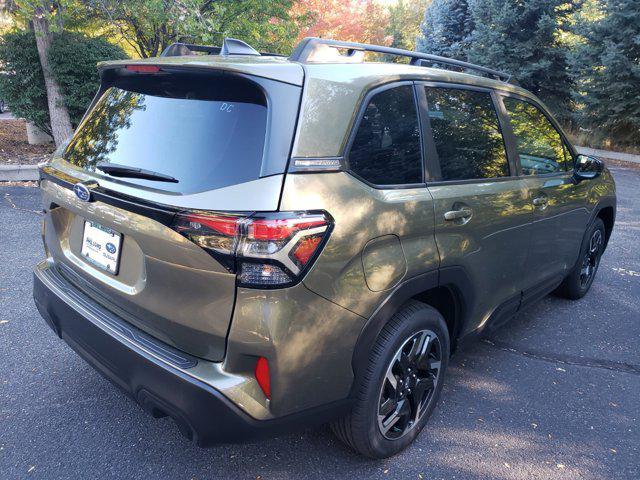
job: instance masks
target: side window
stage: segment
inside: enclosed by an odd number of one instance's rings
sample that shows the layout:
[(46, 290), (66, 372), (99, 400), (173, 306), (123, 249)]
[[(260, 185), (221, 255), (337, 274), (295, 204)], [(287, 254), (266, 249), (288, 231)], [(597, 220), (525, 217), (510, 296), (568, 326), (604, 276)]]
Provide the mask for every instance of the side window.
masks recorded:
[(348, 156), (349, 167), (354, 173), (373, 184), (383, 185), (423, 183), (423, 174), (419, 125), (412, 86), (406, 85), (382, 91), (374, 96), (367, 105)]
[(503, 97), (503, 101), (510, 118), (510, 122), (516, 141), (522, 169), (524, 175), (538, 175), (548, 173), (560, 172), (571, 169), (571, 159), (559, 133), (539, 108), (528, 102), (510, 97)]
[(434, 141), (439, 160), (442, 180), (460, 180), (505, 177), (509, 175), (509, 167), (504, 142), (493, 102), (490, 93), (461, 89), (426, 87), (429, 118)]

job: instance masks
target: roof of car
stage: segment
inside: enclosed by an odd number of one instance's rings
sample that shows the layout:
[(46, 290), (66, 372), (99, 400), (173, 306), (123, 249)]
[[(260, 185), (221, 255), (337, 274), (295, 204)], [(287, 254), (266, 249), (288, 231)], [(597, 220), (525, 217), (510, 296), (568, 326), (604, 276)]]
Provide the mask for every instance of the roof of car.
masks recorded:
[[(517, 83), (510, 74), (488, 67), (451, 58), (379, 45), (375, 45), (312, 37), (307, 37), (300, 41), (289, 57), (268, 53), (260, 53), (242, 40), (225, 38), (221, 47), (216, 46), (179, 43), (170, 44), (160, 56), (146, 59), (105, 62), (98, 64), (101, 70), (137, 64), (150, 64), (159, 66), (225, 70), (260, 76), (301, 86), (305, 77), (313, 76), (315, 72), (324, 72), (327, 68), (342, 76), (352, 78), (369, 76), (371, 83), (378, 83), (380, 78), (387, 79), (400, 76), (438, 82), (452, 82), (485, 87), (527, 92), (516, 87)], [(409, 64), (390, 62), (367, 62), (371, 54), (408, 60)], [(480, 73), (480, 75), (459, 72), (454, 69)], [(432, 68), (443, 66), (455, 69)]]
[(317, 76), (324, 77), (328, 71), (336, 75), (335, 80), (342, 79), (346, 80), (358, 78), (360, 83), (367, 84), (385, 83), (396, 78), (412, 78), (418, 80), (437, 82), (457, 83), (516, 92), (527, 95), (527, 91), (513, 84), (483, 76), (443, 69), (399, 63), (379, 62), (347, 63), (303, 63), (292, 60), (286, 57), (265, 55), (259, 56), (235, 55), (189, 55), (185, 56), (157, 57), (138, 59), (101, 62), (97, 65), (101, 70), (141, 64), (206, 69), (219, 69), (263, 77), (296, 85), (302, 86), (305, 77), (310, 78)]

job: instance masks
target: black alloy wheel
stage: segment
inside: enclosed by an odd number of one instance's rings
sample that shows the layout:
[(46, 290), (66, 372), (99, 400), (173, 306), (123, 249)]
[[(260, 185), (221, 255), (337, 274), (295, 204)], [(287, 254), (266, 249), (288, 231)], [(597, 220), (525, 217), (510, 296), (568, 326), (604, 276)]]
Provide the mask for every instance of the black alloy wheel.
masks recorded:
[(423, 330), (410, 337), (397, 352), (388, 366), (379, 397), (378, 416), (378, 426), (383, 436), (391, 441), (403, 436), (419, 423), (429, 403), (433, 399), (436, 386), (440, 380), (440, 376), (442, 352), (440, 343), (435, 333), (429, 330)]
[(589, 246), (583, 257), (582, 266), (580, 272), (580, 283), (583, 288), (587, 286), (592, 282), (599, 265), (604, 241), (603, 235), (601, 230), (597, 229), (593, 233), (589, 241)]

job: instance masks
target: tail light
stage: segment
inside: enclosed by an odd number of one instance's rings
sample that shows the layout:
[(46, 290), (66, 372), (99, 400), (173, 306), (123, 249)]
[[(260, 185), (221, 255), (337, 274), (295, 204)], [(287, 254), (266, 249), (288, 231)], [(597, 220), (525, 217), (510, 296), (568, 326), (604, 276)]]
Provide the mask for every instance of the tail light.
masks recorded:
[(207, 251), (231, 271), (237, 273), (238, 283), (243, 286), (262, 288), (279, 288), (293, 285), (299, 281), (318, 255), (327, 239), (332, 226), (332, 219), (324, 212), (283, 212), (263, 214), (256, 214), (249, 216), (196, 212), (178, 213), (172, 228)]

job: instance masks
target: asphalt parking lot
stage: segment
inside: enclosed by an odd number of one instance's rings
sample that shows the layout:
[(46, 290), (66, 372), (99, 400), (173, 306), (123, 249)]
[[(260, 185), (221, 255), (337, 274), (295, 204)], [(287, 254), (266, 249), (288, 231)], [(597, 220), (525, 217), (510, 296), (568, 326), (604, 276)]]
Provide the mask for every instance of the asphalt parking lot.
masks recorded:
[(0, 186), (0, 478), (99, 478), (196, 479), (214, 478), (263, 479), (316, 478), (491, 479), (639, 479), (640, 469), (640, 170), (614, 167), (619, 199), (617, 225), (592, 290), (584, 299), (575, 303), (549, 296), (488, 339), (470, 344), (453, 358), (440, 404), (426, 429), (411, 448), (396, 457), (382, 461), (363, 460), (342, 447), (326, 427), (245, 445), (224, 445), (205, 451), (185, 441), (169, 419), (154, 420), (91, 368), (52, 333), (39, 316), (31, 299), (31, 268), (44, 256), (40, 238), (39, 196), (35, 188)]

